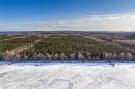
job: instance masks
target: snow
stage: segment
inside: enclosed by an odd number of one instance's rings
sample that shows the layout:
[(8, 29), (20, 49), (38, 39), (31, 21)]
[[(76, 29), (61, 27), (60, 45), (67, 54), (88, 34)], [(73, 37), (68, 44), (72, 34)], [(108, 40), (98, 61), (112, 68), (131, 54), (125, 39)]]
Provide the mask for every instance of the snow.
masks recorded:
[(133, 63), (117, 63), (116, 62), (115, 67), (113, 67), (107, 63), (16, 63), (11, 65), (7, 65), (5, 64), (0, 66), (0, 89), (135, 89), (135, 64)]

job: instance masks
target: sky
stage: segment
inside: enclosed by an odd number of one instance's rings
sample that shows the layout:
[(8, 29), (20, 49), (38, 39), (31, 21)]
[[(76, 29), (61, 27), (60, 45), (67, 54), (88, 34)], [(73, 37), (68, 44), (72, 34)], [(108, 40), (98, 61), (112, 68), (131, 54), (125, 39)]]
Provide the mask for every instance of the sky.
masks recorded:
[(0, 31), (135, 31), (135, 0), (0, 0)]

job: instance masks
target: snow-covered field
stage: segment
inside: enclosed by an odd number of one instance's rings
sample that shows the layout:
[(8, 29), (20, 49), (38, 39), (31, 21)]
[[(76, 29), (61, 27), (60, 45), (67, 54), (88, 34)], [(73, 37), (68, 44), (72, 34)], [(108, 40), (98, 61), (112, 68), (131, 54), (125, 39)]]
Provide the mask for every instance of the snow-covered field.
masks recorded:
[(131, 63), (118, 63), (113, 67), (107, 64), (103, 63), (79, 63), (75, 64), (65, 63), (62, 64), (58, 63), (47, 63), (43, 64), (35, 63), (25, 63), (27, 64), (21, 63), (17, 63), (19, 64), (8, 65), (4, 65), (0, 66), (0, 89), (135, 89), (135, 64)]

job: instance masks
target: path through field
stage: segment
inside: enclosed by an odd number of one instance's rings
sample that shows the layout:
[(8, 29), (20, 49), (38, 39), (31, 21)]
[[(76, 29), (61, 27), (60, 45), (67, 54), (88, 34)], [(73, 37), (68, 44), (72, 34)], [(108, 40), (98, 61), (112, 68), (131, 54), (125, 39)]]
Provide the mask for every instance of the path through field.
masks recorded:
[(0, 89), (134, 89), (135, 87), (135, 68), (134, 64), (116, 64), (116, 66), (114, 67), (109, 66), (111, 65), (105, 64), (99, 64), (93, 63), (89, 64), (85, 63), (87, 64), (43, 64), (16, 64), (5, 66), (0, 69)]

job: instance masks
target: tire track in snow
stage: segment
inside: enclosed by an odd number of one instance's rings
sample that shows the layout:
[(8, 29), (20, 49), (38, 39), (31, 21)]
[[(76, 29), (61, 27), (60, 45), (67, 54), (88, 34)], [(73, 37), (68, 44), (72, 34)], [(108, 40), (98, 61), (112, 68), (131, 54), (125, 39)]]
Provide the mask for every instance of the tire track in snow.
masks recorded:
[(0, 79), (0, 89), (134, 89), (135, 87), (135, 75), (134, 77), (135, 71), (133, 70), (131, 71), (132, 68), (128, 67), (109, 67), (103, 66), (93, 67), (89, 66), (85, 67), (81, 66), (63, 65), (44, 66), (40, 67), (39, 65), (38, 67), (32, 66), (34, 67), (29, 66), (27, 67), (21, 66), (18, 68), (17, 66), (15, 67), (11, 65), (9, 66), (11, 67), (7, 67), (3, 70), (0, 70), (0, 74), (2, 75)]

